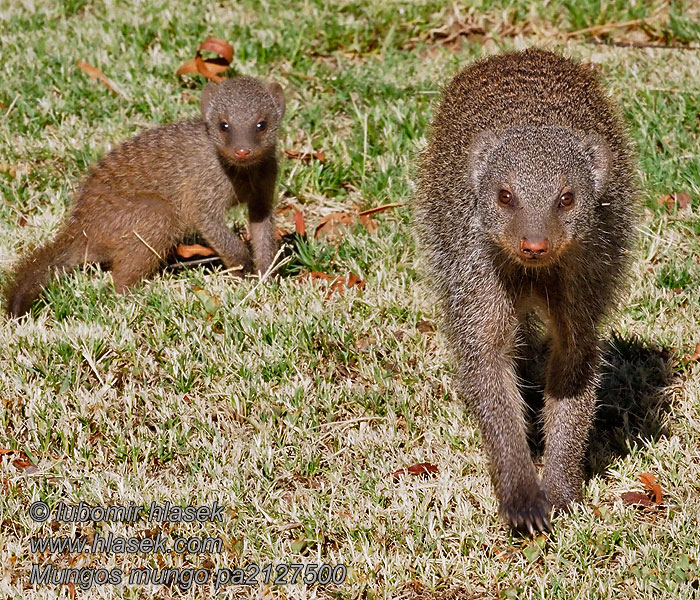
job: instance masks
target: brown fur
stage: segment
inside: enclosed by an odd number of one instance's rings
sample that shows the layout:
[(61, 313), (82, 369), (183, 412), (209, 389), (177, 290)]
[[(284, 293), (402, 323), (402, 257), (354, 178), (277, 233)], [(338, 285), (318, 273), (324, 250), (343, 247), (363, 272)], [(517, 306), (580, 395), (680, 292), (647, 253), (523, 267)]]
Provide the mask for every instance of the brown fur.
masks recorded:
[[(614, 305), (622, 287), (636, 220), (636, 187), (630, 150), (618, 112), (607, 98), (593, 70), (544, 50), (533, 49), (484, 59), (461, 71), (449, 84), (433, 122), (430, 142), (422, 157), (416, 201), (416, 226), (429, 270), (441, 298), (446, 335), (457, 362), (457, 389), (471, 404), (483, 438), (502, 515), (514, 528), (525, 531), (548, 529), (551, 507), (564, 508), (581, 498), (583, 457), (594, 411), (599, 354), (598, 339), (601, 322)], [(540, 482), (528, 448), (525, 413), (516, 366), (523, 357), (533, 312), (548, 326), (549, 342), (544, 391), (545, 467)], [(576, 200), (568, 207), (567, 191)]]
[[(281, 87), (275, 83), (268, 85), (250, 77), (240, 77), (217, 84), (210, 83), (204, 88), (201, 101), (202, 117), (149, 130), (113, 150), (98, 163), (83, 183), (70, 216), (52, 242), (35, 250), (20, 260), (5, 291), (6, 309), (11, 316), (24, 315), (53, 276), (88, 262), (100, 263), (111, 269), (116, 292), (122, 292), (154, 273), (185, 234), (197, 231), (218, 254), (227, 268), (241, 265), (243, 274), (255, 268), (264, 273), (272, 263), (276, 250), (272, 210), (277, 170), (275, 145), (278, 128), (284, 112), (284, 99)], [(247, 203), (253, 260), (245, 244), (225, 225), (226, 210), (235, 203)]]

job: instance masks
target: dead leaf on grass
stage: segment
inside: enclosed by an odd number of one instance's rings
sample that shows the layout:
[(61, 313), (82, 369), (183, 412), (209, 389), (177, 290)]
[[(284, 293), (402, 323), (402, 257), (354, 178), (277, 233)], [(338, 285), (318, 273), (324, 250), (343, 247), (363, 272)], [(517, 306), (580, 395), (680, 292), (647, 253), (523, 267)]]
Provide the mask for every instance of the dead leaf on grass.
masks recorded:
[(321, 151), (317, 152), (310, 152), (300, 151), (289, 149), (284, 150), (285, 155), (292, 159), (300, 160), (306, 163), (310, 163), (312, 158), (317, 160), (322, 163), (325, 162), (325, 153)]
[(662, 489), (660, 485), (656, 482), (656, 478), (653, 474), (649, 473), (643, 473), (640, 475), (640, 479), (647, 490), (652, 493), (654, 497), (653, 500), (656, 505), (662, 504)]
[(405, 206), (405, 203), (390, 203), (375, 208), (369, 209), (359, 212), (359, 216), (367, 216), (386, 211), (390, 209), (396, 208), (398, 207)]
[(30, 462), (31, 461), (20, 459), (22, 458), (17, 458), (12, 461), (13, 466), (28, 473), (33, 473), (38, 471), (37, 467)]
[(426, 476), (440, 472), (437, 466), (427, 462), (413, 464), (406, 468), (399, 469), (388, 476), (396, 480), (405, 475), (422, 476)]
[(700, 361), (700, 342), (695, 346), (693, 354), (688, 355), (684, 355), (681, 359), (682, 362), (687, 363), (696, 362)]
[(77, 60), (77, 66), (90, 77), (97, 80), (114, 93), (118, 95), (125, 95), (122, 89), (114, 81), (110, 79), (99, 69), (82, 60)]
[(298, 235), (303, 236), (306, 234), (304, 217), (302, 212), (295, 204), (291, 203), (287, 203), (287, 204), (277, 208), (276, 213), (279, 214), (283, 214), (290, 211), (294, 211), (295, 223), (295, 230)]
[(435, 331), (435, 325), (431, 322), (424, 319), (420, 319), (417, 323), (416, 327), (419, 332), (424, 333), (431, 333)]
[(634, 505), (640, 505), (646, 507), (652, 506), (653, 502), (645, 493), (641, 492), (626, 492), (620, 495), (625, 504)]
[[(226, 78), (219, 75), (228, 69), (233, 58), (233, 47), (227, 42), (215, 37), (208, 37), (205, 41), (200, 44), (194, 59), (186, 62), (177, 69), (176, 75), (193, 74), (199, 74), (217, 83), (222, 81)], [(203, 51), (211, 52), (217, 55), (217, 58), (203, 58), (202, 53)]]
[(296, 277), (296, 281), (302, 281), (306, 279), (311, 280), (321, 280), (331, 282), (326, 298), (330, 297), (333, 292), (338, 292), (342, 297), (346, 288), (357, 287), (364, 290), (365, 281), (353, 273), (349, 273), (344, 276), (333, 276), (323, 272), (313, 271), (314, 272), (304, 273)]
[(657, 200), (658, 205), (665, 208), (669, 211), (673, 211), (675, 207), (678, 210), (685, 210), (691, 205), (691, 198), (689, 194), (685, 192), (681, 192), (679, 193), (673, 193), (660, 196)]
[(356, 219), (351, 213), (343, 211), (337, 211), (329, 214), (322, 218), (317, 225), (314, 232), (314, 239), (318, 239), (321, 237), (337, 237), (338, 231), (342, 226), (352, 225)]

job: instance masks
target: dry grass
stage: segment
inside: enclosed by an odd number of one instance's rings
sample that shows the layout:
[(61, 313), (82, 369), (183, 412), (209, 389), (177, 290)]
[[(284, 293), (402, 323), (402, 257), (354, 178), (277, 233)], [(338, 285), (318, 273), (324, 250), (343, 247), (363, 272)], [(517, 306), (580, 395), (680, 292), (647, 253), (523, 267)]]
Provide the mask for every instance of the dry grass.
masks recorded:
[[(341, 274), (351, 270), (366, 279), (366, 287), (328, 297), (323, 285), (283, 278), (262, 285), (200, 270), (166, 272), (126, 296), (114, 295), (109, 275), (89, 268), (52, 286), (30, 320), (0, 322), (0, 446), (18, 451), (0, 456), (0, 595), (4, 598), (71, 597), (69, 586), (29, 586), (32, 563), (51, 563), (60, 568), (200, 567), (210, 570), (252, 564), (323, 563), (348, 565), (348, 578), (341, 586), (194, 587), (184, 593), (172, 586), (94, 586), (78, 598), (645, 598), (697, 598), (700, 458), (700, 377), (697, 366), (680, 361), (700, 340), (698, 123), (700, 90), (698, 53), (663, 49), (611, 48), (570, 42), (565, 53), (599, 63), (616, 98), (621, 102), (639, 150), (647, 208), (629, 298), (610, 324), (610, 346), (583, 507), (556, 521), (553, 534), (534, 540), (512, 538), (498, 518), (477, 428), (451, 387), (449, 362), (442, 338), (423, 324), (439, 318), (413, 249), (409, 207), (379, 214), (377, 233), (353, 228), (337, 247), (310, 243), (304, 265)], [(172, 74), (207, 34), (232, 40), (237, 72), (278, 79), (289, 92), (282, 148), (326, 152), (326, 162), (284, 161), (279, 197), (301, 204), (310, 224), (329, 211), (410, 201), (413, 158), (423, 144), (431, 106), (446, 79), (474, 56), (512, 46), (553, 45), (543, 32), (578, 24), (572, 11), (554, 15), (552, 7), (508, 4), (508, 20), (538, 24), (507, 39), (465, 40), (456, 52), (424, 43), (450, 13), (428, 3), (302, 3), (289, 9), (273, 1), (264, 11), (254, 3), (156, 6), (34, 2), (36, 11), (0, 3), (0, 139), (0, 266), (5, 273), (20, 251), (52, 235), (65, 212), (78, 177), (104, 150), (147, 126), (194, 114), (199, 85), (180, 82)], [(161, 502), (226, 505), (223, 522), (201, 524), (33, 523), (27, 510), (37, 502), (102, 505)], [(170, 536), (219, 536), (224, 552), (195, 554), (31, 553), (31, 536), (156, 535), (160, 531)], [(641, 472), (655, 472), (665, 492), (664, 506), (643, 510), (622, 504), (620, 493), (641, 488)], [(115, 96), (74, 67), (79, 58), (97, 65), (125, 89), (126, 97)], [(661, 193), (686, 190), (693, 197), (692, 209), (672, 214), (655, 206)], [(433, 462), (440, 470), (434, 477), (386, 477), (398, 469), (419, 462)], [(220, 308), (209, 313), (194, 292), (195, 285), (220, 298)], [(694, 24), (680, 21), (673, 25), (696, 44)], [(635, 17), (616, 5), (608, 13), (615, 22)], [(506, 13), (488, 3), (489, 20)]]

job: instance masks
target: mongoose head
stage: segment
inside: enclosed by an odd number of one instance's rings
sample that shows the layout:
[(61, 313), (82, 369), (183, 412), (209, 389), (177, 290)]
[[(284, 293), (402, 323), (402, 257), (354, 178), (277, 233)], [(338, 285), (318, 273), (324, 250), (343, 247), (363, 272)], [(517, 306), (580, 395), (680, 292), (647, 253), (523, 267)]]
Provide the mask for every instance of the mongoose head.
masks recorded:
[(611, 158), (609, 147), (602, 137), (594, 133), (582, 134), (561, 126), (514, 126), (498, 134), (488, 130), (476, 134), (469, 151), (469, 174), (477, 199), (477, 216), (483, 229), (499, 247), (521, 264), (536, 267), (551, 265), (571, 247), (584, 241), (595, 226), (595, 214), (605, 189)]
[(251, 77), (238, 77), (218, 83), (208, 83), (203, 89), (200, 102), (202, 115), (205, 121), (208, 133), (222, 158), (227, 162), (237, 167), (249, 167), (257, 165), (274, 151), (278, 129), (285, 110), (284, 91), (276, 81), (268, 84)]

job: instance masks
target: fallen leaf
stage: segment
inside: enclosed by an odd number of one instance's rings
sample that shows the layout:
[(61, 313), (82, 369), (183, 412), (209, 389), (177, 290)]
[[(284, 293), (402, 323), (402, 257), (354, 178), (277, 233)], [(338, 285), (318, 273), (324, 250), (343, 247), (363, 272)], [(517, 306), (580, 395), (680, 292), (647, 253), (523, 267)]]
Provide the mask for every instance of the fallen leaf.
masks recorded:
[(685, 363), (696, 362), (700, 361), (700, 342), (695, 347), (693, 354), (681, 356), (681, 361)]
[(75, 584), (71, 582), (67, 583), (69, 595), (70, 600), (75, 600), (76, 598), (76, 591)]
[(210, 248), (197, 244), (187, 245), (183, 244), (179, 244), (176, 249), (176, 254), (183, 258), (190, 258), (193, 256), (201, 256), (205, 257), (210, 256), (215, 256), (216, 252)]
[(640, 476), (640, 480), (641, 480), (645, 488), (649, 491), (654, 495), (654, 503), (658, 505), (662, 503), (662, 489), (660, 485), (656, 483), (656, 478), (653, 474), (649, 473), (642, 473)]
[(360, 216), (376, 214), (391, 209), (398, 207), (404, 206), (404, 203), (390, 203), (381, 206), (363, 211), (359, 213)]
[(419, 332), (424, 333), (430, 333), (435, 331), (435, 326), (432, 322), (422, 319), (420, 319), (417, 323), (416, 327)]
[(82, 60), (77, 60), (77, 66), (90, 77), (97, 80), (114, 93), (118, 95), (124, 95), (124, 93), (116, 83), (110, 79), (99, 69)]
[(286, 149), (283, 153), (290, 158), (300, 160), (306, 163), (310, 163), (312, 158), (313, 158), (323, 163), (325, 160), (325, 153), (321, 151), (319, 152), (309, 152)]
[(326, 297), (328, 298), (333, 292), (337, 292), (342, 296), (346, 288), (353, 287), (364, 288), (366, 282), (352, 272), (344, 276), (334, 276), (321, 272), (316, 271), (312, 272), (304, 273), (296, 277), (297, 282), (305, 279), (329, 281), (331, 284)]
[(685, 192), (676, 193), (661, 195), (657, 200), (658, 205), (664, 207), (669, 211), (673, 211), (676, 206), (678, 210), (685, 210), (691, 205), (691, 198), (689, 194)]
[[(217, 83), (222, 81), (226, 78), (218, 75), (228, 69), (233, 58), (233, 47), (227, 42), (218, 38), (210, 37), (200, 44), (194, 59), (186, 62), (177, 69), (176, 75), (193, 74), (199, 74)], [(218, 56), (217, 58), (203, 58), (202, 53), (204, 51), (212, 52)]]
[(314, 234), (314, 239), (318, 239), (323, 236), (330, 237), (335, 237), (340, 227), (344, 225), (350, 225), (355, 221), (354, 216), (350, 213), (342, 211), (338, 211), (329, 214), (322, 218), (317, 225)]
[(645, 493), (641, 492), (624, 492), (621, 496), (624, 503), (631, 505), (641, 505), (647, 507), (652, 506), (653, 502)]
[(20, 459), (24, 460), (28, 460), (28, 457), (24, 451), (20, 450), (4, 448), (0, 448), (0, 456), (2, 455), (17, 454)]
[(369, 233), (373, 233), (378, 230), (379, 226), (377, 222), (370, 216), (366, 214), (360, 213), (359, 218), (360, 223), (364, 226)]
[(434, 474), (439, 472), (438, 467), (428, 462), (414, 464), (406, 468), (399, 469), (390, 475), (389, 476), (396, 480), (404, 475), (422, 476), (426, 476), (430, 474)]
[(27, 224), (27, 219), (22, 215), (21, 215), (18, 221), (18, 226), (21, 227), (25, 227)]
[(298, 235), (303, 236), (306, 234), (305, 227), (305, 223), (302, 211), (293, 203), (288, 203), (282, 206), (277, 209), (277, 214), (283, 214), (290, 211), (294, 211), (295, 221), (295, 230)]
[(33, 473), (39, 470), (33, 465), (30, 461), (17, 458), (12, 461), (12, 464), (16, 467), (28, 473)]

